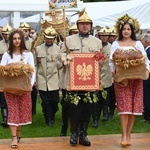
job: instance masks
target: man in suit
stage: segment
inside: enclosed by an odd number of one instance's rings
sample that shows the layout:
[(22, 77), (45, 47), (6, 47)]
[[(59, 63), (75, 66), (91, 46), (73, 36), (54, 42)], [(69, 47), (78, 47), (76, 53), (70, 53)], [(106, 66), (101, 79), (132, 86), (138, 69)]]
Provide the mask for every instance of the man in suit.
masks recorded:
[[(143, 116), (144, 120), (142, 121), (150, 123), (150, 75), (149, 78), (147, 80), (143, 80), (143, 88), (144, 104), (144, 109)], [(141, 41), (143, 44), (145, 48), (145, 50), (147, 54), (148, 59), (150, 60), (150, 34), (148, 33), (144, 34), (144, 35)]]

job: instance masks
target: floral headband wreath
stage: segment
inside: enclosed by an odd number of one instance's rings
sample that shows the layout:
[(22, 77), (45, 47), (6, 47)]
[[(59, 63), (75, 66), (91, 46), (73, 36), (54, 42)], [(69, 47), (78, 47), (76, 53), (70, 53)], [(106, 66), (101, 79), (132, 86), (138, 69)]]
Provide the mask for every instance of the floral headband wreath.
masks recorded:
[(135, 18), (130, 17), (128, 14), (126, 14), (124, 15), (119, 18), (118, 19), (116, 22), (115, 29), (116, 27), (116, 32), (119, 33), (119, 31), (125, 23), (130, 23), (128, 24), (132, 25), (133, 29), (136, 31), (138, 31), (140, 27), (140, 25), (137, 19)]

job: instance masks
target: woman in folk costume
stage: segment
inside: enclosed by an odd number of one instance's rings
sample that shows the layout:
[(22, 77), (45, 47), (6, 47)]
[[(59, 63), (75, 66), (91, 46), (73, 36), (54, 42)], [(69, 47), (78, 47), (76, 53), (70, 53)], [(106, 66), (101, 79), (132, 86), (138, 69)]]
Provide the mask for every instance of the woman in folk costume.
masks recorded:
[[(139, 22), (135, 19), (131, 17), (126, 14), (118, 19), (116, 23), (116, 29), (118, 34), (118, 38), (117, 41), (114, 41), (111, 48), (110, 61), (110, 67), (115, 79), (114, 85), (116, 98), (118, 114), (120, 115), (121, 128), (122, 128), (121, 146), (130, 146), (131, 144), (131, 133), (134, 123), (135, 119), (135, 115), (142, 115), (143, 107), (143, 84), (142, 79), (147, 78), (149, 67), (148, 59), (147, 58), (146, 53), (143, 46), (141, 42), (136, 40), (135, 31), (140, 28), (139, 27)], [(122, 73), (118, 71), (122, 69)], [(135, 74), (139, 72), (139, 75)], [(126, 78), (122, 78), (123, 75)], [(134, 70), (132, 69), (137, 69), (137, 70), (132, 71)]]
[[(32, 113), (31, 108), (32, 110), (31, 96), (31, 92), (26, 92), (19, 96), (14, 94), (8, 93), (10, 92), (5, 92), (5, 96), (8, 108), (8, 124), (10, 128), (12, 136), (12, 141), (11, 148), (15, 149), (16, 148), (18, 147), (17, 142), (21, 141), (20, 140), (20, 130), (22, 125), (24, 125), (31, 124), (32, 120)], [(24, 35), (22, 31), (16, 30), (10, 34), (9, 40), (9, 44), (8, 51), (4, 53), (1, 63), (2, 66), (7, 66), (5, 65), (15, 63), (20, 64), (30, 64), (34, 69), (34, 61), (32, 53), (26, 50), (26, 47), (24, 41)], [(32, 73), (31, 81), (31, 85), (35, 84), (34, 83), (35, 77), (35, 73), (36, 72)]]

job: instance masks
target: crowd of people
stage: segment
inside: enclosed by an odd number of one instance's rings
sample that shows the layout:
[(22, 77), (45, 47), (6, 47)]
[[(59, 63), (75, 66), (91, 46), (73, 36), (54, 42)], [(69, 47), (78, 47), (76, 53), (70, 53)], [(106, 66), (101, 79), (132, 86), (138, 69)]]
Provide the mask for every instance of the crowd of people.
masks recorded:
[[(67, 136), (67, 130), (70, 122), (70, 144), (75, 147), (78, 143), (84, 146), (90, 146), (91, 143), (87, 136), (87, 133), (90, 120), (92, 120), (92, 127), (97, 128), (100, 124), (100, 118), (102, 113), (102, 122), (113, 120), (116, 107), (120, 118), (122, 132), (121, 141), (120, 143), (122, 147), (131, 146), (131, 133), (134, 123), (136, 115), (143, 115), (143, 119), (142, 121), (150, 123), (150, 105), (149, 98), (150, 96), (148, 91), (150, 87), (149, 70), (150, 48), (150, 33), (143, 33), (138, 40), (136, 34), (139, 30), (139, 22), (126, 14), (118, 19), (116, 23), (113, 27), (109, 28), (105, 26), (96, 32), (95, 37), (89, 33), (92, 29), (93, 21), (89, 17), (85, 11), (83, 11), (74, 25), (70, 27), (69, 35), (62, 41), (57, 42), (58, 33), (52, 26), (43, 30), (43, 43), (37, 46), (32, 51), (32, 45), (35, 38), (34, 29), (31, 29), (30, 25), (25, 22), (20, 25), (18, 29), (14, 29), (8, 24), (1, 29), (0, 56), (1, 65), (5, 66), (11, 63), (19, 63), (30, 64), (34, 69), (31, 78), (31, 82), (32, 88), (31, 92), (26, 92), (19, 96), (8, 92), (0, 92), (0, 105), (2, 117), (2, 126), (5, 128), (9, 127), (12, 135), (12, 141), (11, 148), (15, 149), (18, 148), (18, 143), (21, 139), (21, 126), (33, 123), (32, 122), (32, 116), (36, 114), (36, 106), (38, 93), (41, 99), (41, 105), (46, 127), (51, 127), (55, 122), (55, 116), (59, 108), (58, 106), (59, 102), (61, 103), (62, 113), (62, 125), (60, 133), (60, 136)], [(72, 59), (70, 55), (72, 53), (98, 53), (102, 54), (105, 58), (103, 61), (99, 60), (99, 84), (101, 88), (94, 90), (69, 90), (70, 80), (70, 63)], [(145, 70), (145, 76), (147, 77), (133, 75), (131, 78), (129, 74), (121, 80), (119, 69), (125, 67), (127, 71), (131, 66), (140, 67)], [(97, 99), (96, 103), (93, 99), (96, 94)], [(62, 92), (61, 101), (60, 100), (60, 91)], [(130, 58), (126, 61), (129, 54)], [(73, 100), (78, 99), (77, 103)], [(129, 51), (134, 52), (133, 55)], [(134, 60), (138, 60), (139, 64)], [(140, 74), (144, 73), (139, 71)]]

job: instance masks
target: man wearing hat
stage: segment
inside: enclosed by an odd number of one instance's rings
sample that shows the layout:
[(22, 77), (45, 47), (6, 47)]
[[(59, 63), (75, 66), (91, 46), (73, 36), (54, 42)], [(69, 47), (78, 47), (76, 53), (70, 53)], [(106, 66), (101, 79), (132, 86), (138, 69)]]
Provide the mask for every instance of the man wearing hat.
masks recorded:
[(108, 29), (104, 26), (98, 33), (98, 36), (99, 38), (102, 42), (102, 47), (103, 47), (101, 52), (106, 56), (106, 59), (102, 64), (100, 68), (100, 83), (105, 91), (107, 92), (107, 97), (105, 98), (103, 98), (103, 91), (98, 91), (97, 93), (99, 100), (97, 103), (94, 103), (94, 107), (92, 116), (93, 118), (93, 123), (92, 127), (98, 127), (98, 122), (100, 118), (101, 112), (102, 110), (103, 112), (103, 122), (108, 121), (109, 117), (108, 109), (109, 107), (109, 102), (110, 88), (112, 84), (112, 74), (110, 70), (109, 64), (109, 60), (110, 50), (111, 45), (112, 44), (108, 43), (109, 33)]
[(69, 30), (69, 35), (77, 34), (79, 32), (77, 27), (76, 23), (72, 25)]
[[(110, 88), (110, 93), (109, 108), (109, 119), (112, 120), (114, 119), (114, 114), (116, 106), (116, 100), (114, 88), (114, 84), (112, 84), (112, 86)], [(109, 28), (108, 32), (109, 30), (109, 37), (108, 42), (111, 44), (115, 41), (117, 37), (117, 33), (115, 27), (113, 26), (110, 28)]]
[(60, 53), (60, 47), (55, 44), (54, 41), (57, 35), (57, 33), (54, 28), (50, 27), (46, 28), (43, 33), (44, 37), (45, 43), (42, 44), (36, 47), (36, 58), (37, 66), (36, 64), (37, 70), (37, 85), (42, 102), (42, 110), (45, 118), (45, 122), (48, 127), (51, 127), (55, 120), (55, 115), (59, 108), (58, 109), (59, 97), (59, 88), (58, 84), (59, 80), (58, 76), (58, 71), (61, 67), (62, 69), (62, 63), (59, 62), (60, 56), (59, 51)]
[[(4, 28), (3, 26), (2, 32), (3, 40), (0, 41), (0, 62), (2, 58), (2, 56), (6, 51), (8, 51), (8, 41), (9, 35), (13, 29), (12, 28), (8, 23)], [(2, 125), (4, 128), (8, 126), (7, 123), (7, 119), (8, 113), (7, 108), (7, 104), (5, 99), (4, 94), (3, 92), (0, 92), (0, 102), (1, 112), (3, 119)]]
[[(68, 121), (68, 119), (69, 105), (68, 101), (65, 100), (66, 92), (66, 91), (62, 85), (63, 85), (64, 81), (64, 74), (65, 70), (64, 69), (66, 68), (61, 69), (60, 83), (59, 84), (62, 91), (62, 97), (61, 101), (62, 109), (62, 126), (60, 136), (65, 136), (67, 135)], [(80, 31), (78, 31), (76, 23), (72, 25), (69, 30), (69, 35), (73, 35), (78, 33)]]
[(12, 29), (12, 28), (8, 23), (4, 28), (3, 26), (2, 33), (3, 39), (4, 40), (0, 41), (0, 61), (4, 52), (5, 53), (8, 49), (8, 42), (9, 34), (11, 33)]
[[(20, 26), (19, 28), (23, 31), (25, 39), (25, 43), (27, 50), (31, 51), (31, 47), (33, 40), (34, 39), (30, 38), (29, 33), (30, 35), (31, 27), (25, 22), (23, 22)], [(37, 94), (38, 93), (35, 84), (32, 89), (31, 95), (32, 99), (32, 115), (35, 115), (36, 113), (36, 108)]]
[(1, 32), (3, 28), (4, 27), (0, 26), (0, 41), (3, 40), (2, 32)]
[[(67, 91), (69, 84), (69, 65), (66, 65), (65, 60), (64, 62), (64, 71), (65, 69), (64, 78), (64, 89), (66, 89), (67, 93), (69, 93), (73, 94), (78, 93), (78, 96), (81, 98), (78, 104), (76, 105), (71, 103), (71, 101), (69, 101), (70, 106), (69, 111), (70, 129), (71, 133), (70, 138), (70, 144), (74, 146), (78, 144), (78, 136), (79, 138), (79, 144), (83, 145), (84, 146), (89, 146), (92, 144), (91, 143), (87, 137), (87, 133), (88, 125), (89, 124), (92, 110), (92, 104), (84, 102), (83, 99), (85, 98), (84, 95), (88, 92), (86, 91)], [(68, 49), (72, 52), (82, 53), (99, 52), (102, 47), (101, 40), (100, 40), (93, 36), (89, 34), (92, 28), (92, 20), (88, 17), (86, 12), (84, 10), (80, 12), (79, 18), (76, 23), (79, 31), (79, 33), (72, 35), (67, 37), (61, 50), (62, 52), (66, 52), (69, 50)]]
[(19, 28), (23, 31), (25, 38), (25, 43), (26, 47), (30, 52), (31, 48), (31, 45), (33, 40), (31, 40), (33, 39), (29, 37), (30, 32), (31, 28), (32, 27), (28, 26), (30, 25), (25, 22), (23, 22), (20, 26)]
[(116, 40), (117, 36), (117, 34), (114, 26), (112, 26), (112, 27), (108, 29), (109, 33), (110, 33), (109, 36), (108, 42), (111, 44)]

